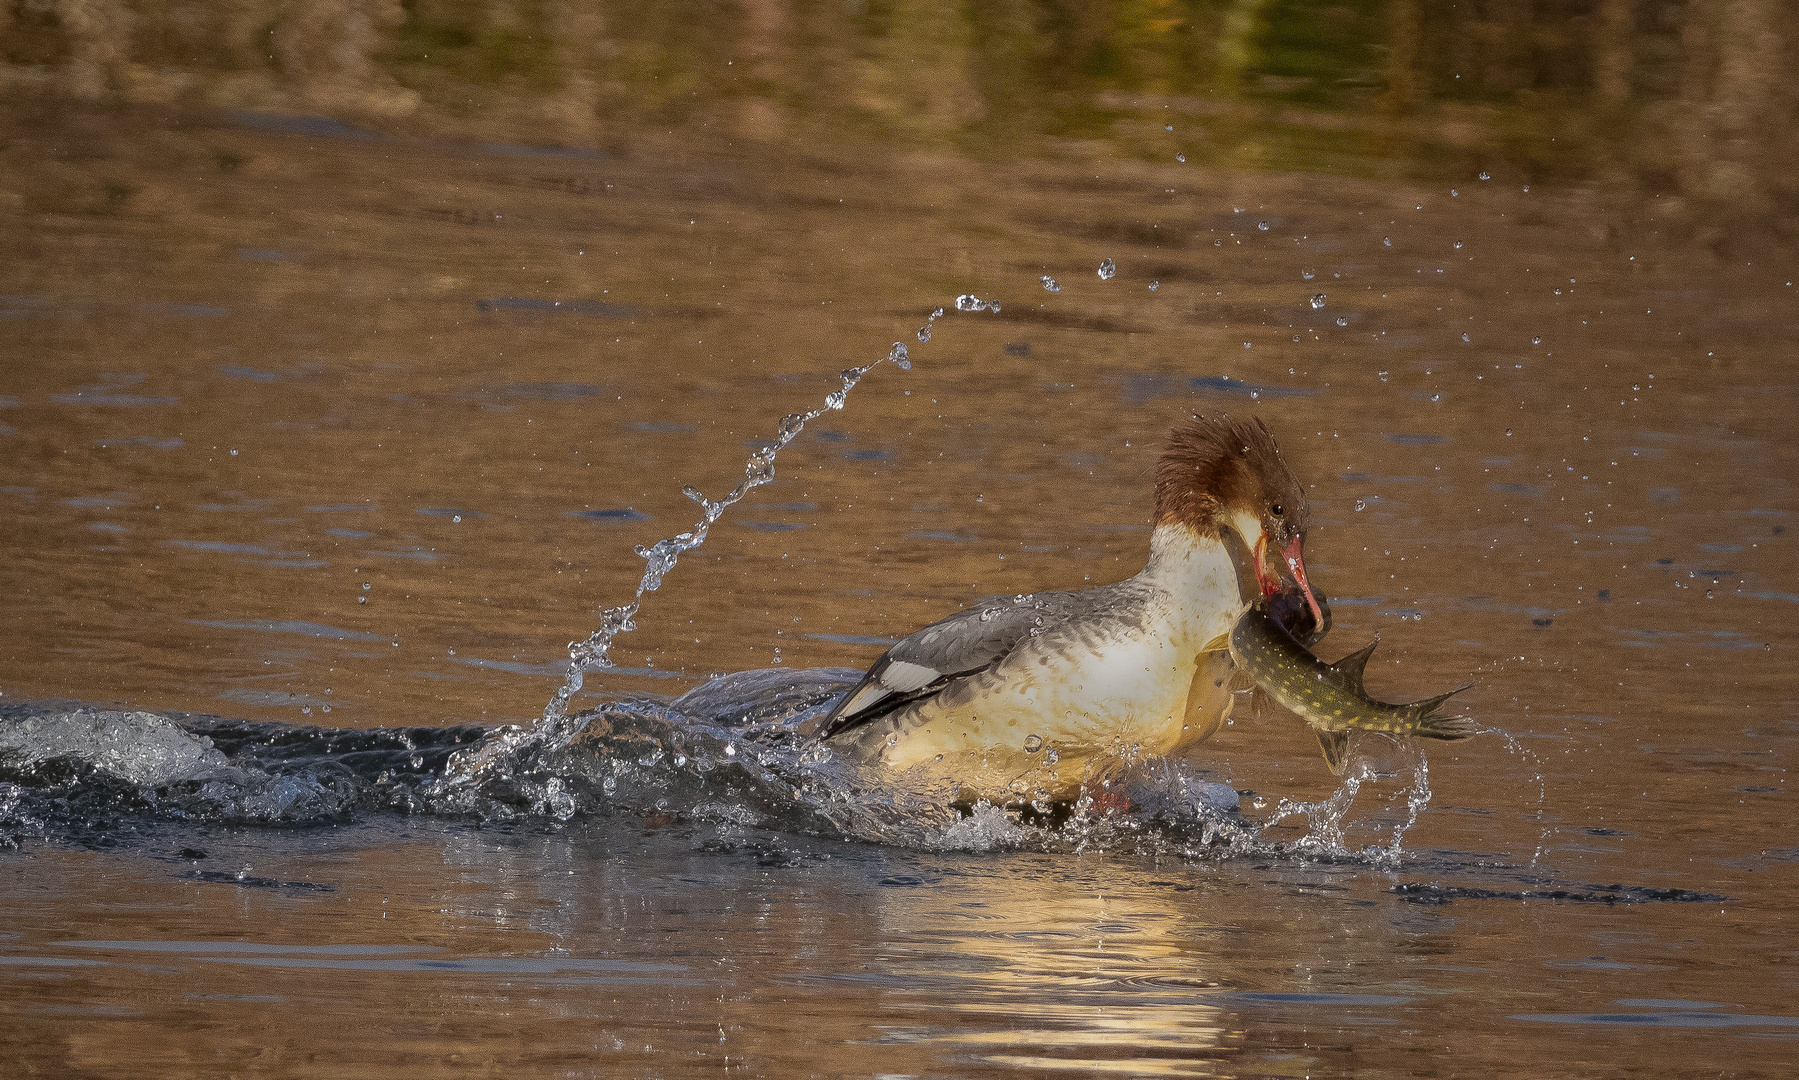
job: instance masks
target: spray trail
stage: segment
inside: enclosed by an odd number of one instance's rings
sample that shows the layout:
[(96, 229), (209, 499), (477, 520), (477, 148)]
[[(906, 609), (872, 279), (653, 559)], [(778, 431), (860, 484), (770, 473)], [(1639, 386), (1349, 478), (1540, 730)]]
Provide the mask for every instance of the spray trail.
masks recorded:
[[(540, 732), (554, 741), (568, 717), (568, 701), (582, 688), (586, 672), (616, 667), (608, 653), (617, 635), (636, 629), (634, 621), (645, 593), (656, 590), (684, 553), (705, 543), (711, 526), (731, 507), (755, 488), (775, 480), (775, 460), (780, 450), (798, 436), (808, 422), (831, 411), (843, 409), (848, 394), (868, 372), (886, 360), (905, 370), (911, 368), (906, 344), (895, 341), (887, 355), (868, 364), (842, 370), (840, 388), (828, 394), (822, 406), (806, 412), (788, 414), (778, 423), (775, 440), (753, 453), (746, 462), (744, 477), (725, 497), (713, 501), (692, 485), (685, 486), (682, 493), (701, 505), (703, 515), (691, 530), (646, 546), (637, 546), (636, 553), (648, 563), (631, 600), (623, 605), (602, 610), (599, 628), (585, 639), (569, 643), (570, 665), (566, 680), (543, 710)], [(998, 312), (1001, 305), (964, 294), (956, 299), (957, 310)], [(945, 313), (942, 307), (934, 309), (917, 335), (921, 342), (929, 341), (931, 325)]]

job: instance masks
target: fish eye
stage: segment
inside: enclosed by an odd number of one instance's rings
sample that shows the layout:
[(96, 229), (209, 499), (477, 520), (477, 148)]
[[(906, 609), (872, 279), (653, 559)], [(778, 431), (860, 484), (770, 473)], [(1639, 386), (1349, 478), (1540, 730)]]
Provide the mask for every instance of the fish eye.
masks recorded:
[(1282, 516), (1284, 512), (1283, 506), (1279, 503), (1275, 503), (1270, 506), (1270, 511), (1273, 516), (1278, 517)]

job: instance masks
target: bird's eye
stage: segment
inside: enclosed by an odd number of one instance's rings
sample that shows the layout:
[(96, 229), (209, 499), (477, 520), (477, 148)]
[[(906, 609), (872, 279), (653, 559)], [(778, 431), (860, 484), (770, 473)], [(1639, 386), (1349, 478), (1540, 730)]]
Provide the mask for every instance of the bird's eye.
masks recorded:
[(1282, 516), (1284, 512), (1282, 505), (1277, 503), (1271, 505), (1270, 510), (1271, 514), (1276, 517)]

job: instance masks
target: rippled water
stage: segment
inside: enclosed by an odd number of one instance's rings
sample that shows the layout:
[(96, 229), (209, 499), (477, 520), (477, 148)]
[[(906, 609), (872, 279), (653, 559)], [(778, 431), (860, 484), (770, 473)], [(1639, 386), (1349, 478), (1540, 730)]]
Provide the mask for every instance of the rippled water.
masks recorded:
[[(1202, 139), (1132, 119), (1092, 138), (1038, 117), (1030, 154), (972, 150), (949, 138), (744, 139), (766, 113), (683, 114), (678, 140), (639, 125), (612, 141), (498, 141), (491, 101), (460, 131), (433, 96), (415, 120), (243, 92), (249, 99), (26, 98), (0, 112), (0, 902), (0, 1050), (32, 1074), (750, 1075), (1787, 1075), (1798, 1024), (1789, 926), (1798, 857), (1785, 774), (1796, 737), (1793, 377), (1791, 217), (1744, 195), (1745, 219), (1623, 179), (1591, 142), (1554, 160), (1388, 148), (1384, 172), (1287, 133), (1273, 156), (1216, 146), (1249, 105), (1218, 106)], [(893, 640), (980, 597), (1117, 581), (1142, 565), (1154, 458), (1173, 421), (1199, 409), (1264, 416), (1315, 498), (1307, 564), (1334, 602), (1331, 659), (1380, 634), (1369, 689), (1397, 701), (1476, 682), (1459, 700), (1488, 734), (1418, 749), (1363, 737), (1349, 783), (1336, 783), (1299, 720), (1248, 706), (1182, 762), (1146, 762), (1067, 818), (955, 807), (953, 792), (895, 788), (790, 736)], [(639, 587), (645, 546), (690, 530), (752, 471), (790, 415), (825, 408), (848, 370), (897, 355), (881, 363), (781, 448), (771, 482), (748, 489), (661, 580), (553, 725), (538, 726), (579, 644)]]

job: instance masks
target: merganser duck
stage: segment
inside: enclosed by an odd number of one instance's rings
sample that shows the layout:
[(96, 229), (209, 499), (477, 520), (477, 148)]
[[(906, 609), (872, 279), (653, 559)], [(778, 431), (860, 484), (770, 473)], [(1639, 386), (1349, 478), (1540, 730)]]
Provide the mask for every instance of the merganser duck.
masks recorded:
[(1021, 798), (1066, 801), (1120, 764), (1142, 756), (1165, 755), (1212, 735), (1229, 711), (1231, 662), (1225, 642), (1245, 603), (1225, 533), (1234, 533), (1251, 554), (1257, 586), (1264, 595), (1282, 589), (1282, 578), (1268, 564), (1277, 555), (1317, 619), (1322, 619), (1301, 558), (1309, 511), (1303, 489), (1262, 421), (1196, 417), (1175, 427), (1156, 471), (1154, 524), (1146, 568), (1129, 580), (1078, 592), (1054, 591), (994, 599), (929, 625), (891, 647), (817, 725), (815, 733), (828, 747), (857, 759), (946, 780), (958, 788), (960, 801), (1018, 802)]

